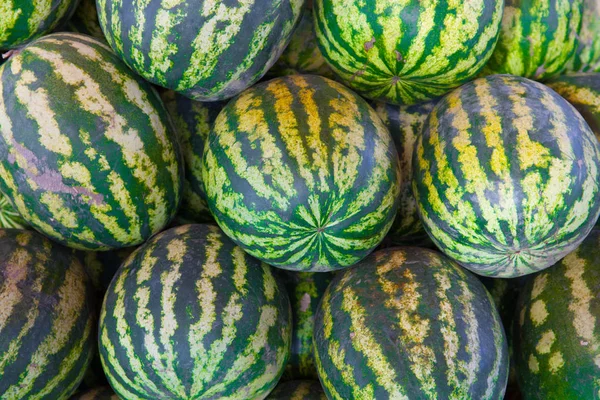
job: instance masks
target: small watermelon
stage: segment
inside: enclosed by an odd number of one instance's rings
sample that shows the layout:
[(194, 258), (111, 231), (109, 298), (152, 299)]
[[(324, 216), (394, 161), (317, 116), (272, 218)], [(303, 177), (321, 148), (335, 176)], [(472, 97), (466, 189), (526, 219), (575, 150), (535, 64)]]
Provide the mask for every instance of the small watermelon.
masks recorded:
[(281, 383), (276, 387), (274, 391), (269, 394), (266, 399), (269, 400), (327, 400), (325, 393), (319, 382), (320, 381), (300, 380), (296, 380), (294, 381), (289, 381)]
[(106, 386), (104, 387), (100, 387), (92, 389), (83, 393), (79, 393), (73, 396), (72, 396), (70, 400), (120, 400), (119, 398), (110, 387)]
[(271, 265), (285, 269), (321, 272), (348, 267), (363, 258), (379, 244), (393, 223), (398, 204), (400, 173), (397, 153), (389, 133), (373, 109), (361, 98), (338, 83), (319, 76), (305, 75), (290, 75), (255, 86), (227, 104), (218, 117), (206, 143), (203, 164), (203, 180), (211, 212), (226, 234), (253, 256)]
[(336, 74), (349, 86), (368, 98), (395, 104), (412, 104), (435, 99), (474, 77), (484, 66), (491, 55), (498, 38), (505, 0), (482, 0), (433, 2), (420, 0), (392, 1), (385, 0), (314, 0), (315, 29), (321, 52)]
[(600, 368), (600, 305), (599, 299), (600, 281), (600, 231), (594, 230), (578, 248), (552, 267), (532, 277), (522, 291), (519, 298), (518, 313), (518, 323), (515, 323), (515, 352), (519, 383), (525, 399), (556, 400), (598, 399)]
[(66, 27), (70, 31), (84, 34), (92, 36), (106, 43), (106, 40), (99, 23), (95, 0), (81, 0), (73, 16), (69, 21)]
[(91, 359), (93, 351), (94, 323), (91, 285), (79, 260), (71, 250), (50, 241), (36, 232), (12, 229), (0, 230), (0, 328), (0, 398), (8, 400), (67, 400), (78, 386)]
[(418, 248), (398, 247), (379, 251), (369, 256), (354, 267), (337, 274), (324, 295), (316, 316), (314, 337), (315, 355), (319, 377), (329, 399), (489, 399), (500, 400), (504, 396), (508, 370), (508, 356), (506, 339), (499, 315), (488, 292), (477, 278), (438, 252)]
[(572, 72), (600, 72), (600, 0), (583, 0), (583, 11), (581, 31), (579, 37), (579, 44), (574, 57), (567, 65), (567, 71)]
[(189, 223), (213, 222), (213, 218), (208, 208), (201, 175), (202, 157), (204, 150), (204, 145), (207, 137), (217, 116), (224, 105), (224, 102), (204, 103), (187, 98), (172, 91), (168, 90), (161, 93), (161, 97), (174, 123), (176, 133), (180, 143), (185, 165), (185, 176), (182, 201), (178, 216)]
[(492, 56), (484, 71), (486, 75), (495, 73), (516, 75), (538, 80), (544, 80), (560, 74), (574, 56), (579, 44), (578, 38), (580, 33), (583, 9), (583, 0), (505, 0), (506, 4), (502, 21), (502, 28), (499, 40)]
[(25, 229), (29, 226), (27, 224), (20, 215), (15, 209), (8, 199), (4, 194), (0, 193), (0, 228), (11, 229), (9, 228), (21, 229)]
[(593, 227), (600, 213), (600, 145), (583, 118), (569, 103), (544, 85), (521, 77), (505, 75), (492, 75), (466, 84), (441, 100), (433, 110), (418, 141), (413, 162), (413, 190), (426, 231), (442, 251), (465, 267), (481, 275), (500, 277), (522, 276), (548, 267), (577, 247)]
[(270, 267), (248, 256), (214, 225), (187, 225), (168, 230), (150, 239), (127, 259), (111, 283), (105, 298), (100, 319), (99, 335), (101, 360), (111, 385), (120, 397), (127, 399), (255, 399), (264, 398), (275, 386), (282, 374), (289, 356), (292, 331), (290, 305), (285, 289), (272, 274)]
[(170, 120), (161, 100), (150, 85), (132, 73), (104, 44), (86, 35), (67, 33), (47, 35), (30, 44), (0, 67), (0, 190), (7, 195), (22, 217), (33, 227), (58, 242), (81, 250), (103, 250), (133, 246), (141, 243), (168, 224), (178, 207), (183, 177), (183, 165)]
[(390, 132), (399, 155), (400, 169), (402, 173), (399, 206), (395, 221), (387, 236), (392, 244), (405, 244), (420, 243), (426, 240), (427, 236), (419, 218), (417, 206), (412, 190), (411, 180), (412, 174), (412, 164), (413, 152), (417, 138), (421, 133), (426, 120), (435, 105), (435, 102), (428, 102), (409, 106), (399, 106), (383, 103), (376, 103), (375, 109)]
[(151, 5), (133, 0), (97, 0), (100, 23), (110, 45), (126, 64), (151, 83), (174, 90), (195, 100), (208, 101), (222, 100), (235, 96), (259, 80), (277, 60), (287, 45), (302, 9), (303, 0), (209, 1), (173, 2), (159, 2)]

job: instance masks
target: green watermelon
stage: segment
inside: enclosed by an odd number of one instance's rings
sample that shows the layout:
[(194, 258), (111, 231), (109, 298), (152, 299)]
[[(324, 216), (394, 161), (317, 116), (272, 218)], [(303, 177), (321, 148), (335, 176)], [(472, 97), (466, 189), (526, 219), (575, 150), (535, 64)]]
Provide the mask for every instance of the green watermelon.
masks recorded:
[(176, 91), (195, 100), (208, 101), (223, 100), (234, 96), (258, 81), (276, 61), (289, 41), (301, 11), (303, 0), (261, 0), (238, 2), (223, 1), (167, 2), (149, 4), (131, 0), (97, 0), (100, 23), (110, 45), (126, 64), (150, 82)]
[(396, 106), (391, 104), (381, 103), (375, 104), (375, 109), (390, 132), (399, 155), (401, 174), (402, 172), (399, 206), (395, 221), (388, 235), (391, 243), (402, 244), (409, 244), (424, 241), (427, 237), (419, 218), (416, 201), (412, 193), (411, 177), (413, 152), (417, 138), (421, 133), (426, 120), (435, 105), (435, 101), (409, 106)]
[(208, 207), (201, 174), (202, 158), (205, 141), (219, 112), (224, 106), (223, 102), (202, 103), (190, 99), (169, 90), (161, 92), (161, 97), (174, 123), (176, 133), (180, 143), (185, 163), (185, 177), (183, 189), (182, 203), (179, 212), (179, 216), (189, 223), (211, 222), (213, 219)]
[(505, 335), (500, 319), (489, 294), (478, 279), (438, 252), (418, 248), (398, 247), (373, 253), (354, 267), (337, 274), (324, 295), (316, 315), (314, 337), (315, 355), (319, 377), (329, 399), (448, 399), (452, 400), (475, 399), (502, 399), (505, 391), (508, 369), (508, 355)]
[(314, 0), (315, 29), (321, 51), (336, 74), (347, 84), (365, 97), (395, 104), (413, 104), (433, 99), (442, 95), (474, 77), (483, 67), (491, 55), (499, 35), (504, 4), (504, 0), (484, 0), (429, 2), (418, 0), (397, 1), (383, 0)]
[(544, 85), (524, 78), (506, 75), (493, 75), (468, 83), (442, 99), (433, 110), (417, 143), (413, 160), (413, 190), (424, 226), (438, 248), (465, 267), (483, 276), (512, 277), (525, 275), (548, 267), (577, 247), (593, 227), (600, 213), (600, 145), (581, 115), (566, 101)]
[(0, 228), (11, 229), (9, 228), (22, 229), (26, 229), (27, 225), (20, 215), (15, 209), (6, 196), (0, 193)]
[(46, 36), (30, 44), (0, 67), (0, 190), (6, 194), (24, 219), (33, 227), (53, 239), (71, 247), (86, 250), (104, 250), (137, 245), (162, 229), (174, 215), (179, 203), (183, 173), (183, 165), (170, 120), (160, 98), (149, 84), (135, 75), (103, 44), (87, 35), (61, 33)]
[(73, 13), (78, 3), (78, 0), (38, 0), (34, 1), (24, 0), (3, 0), (0, 4), (0, 50), (15, 49), (29, 42), (38, 37), (48, 33), (59, 27), (69, 19)]
[(119, 398), (110, 387), (97, 387), (99, 388), (92, 389), (83, 393), (80, 393), (76, 395), (72, 396), (70, 400), (119, 400)]
[(318, 381), (302, 380), (296, 380), (281, 383), (276, 387), (274, 391), (269, 394), (266, 399), (269, 400), (328, 400), (319, 382)]
[(379, 244), (391, 226), (397, 210), (400, 176), (397, 153), (389, 133), (373, 109), (361, 98), (338, 83), (318, 76), (306, 75), (291, 75), (254, 86), (227, 104), (217, 118), (205, 146), (202, 178), (212, 214), (226, 234), (253, 256), (269, 264), (285, 269), (320, 272), (348, 267), (363, 258)]
[(106, 40), (99, 23), (95, 0), (80, 0), (79, 4), (72, 18), (71, 18), (66, 26), (69, 31), (90, 35), (106, 43)]
[(494, 52), (484, 71), (484, 75), (498, 73), (516, 75), (538, 80), (544, 80), (560, 74), (565, 68), (576, 52), (579, 42), (578, 38), (580, 33), (584, 0), (505, 0), (506, 4), (502, 21), (501, 34)]
[(578, 248), (552, 267), (532, 277), (520, 294), (518, 308), (518, 323), (515, 323), (515, 352), (519, 382), (525, 399), (564, 400), (597, 399), (600, 394), (599, 376), (600, 372), (600, 306), (598, 294), (600, 289), (600, 231), (594, 230)]
[(272, 68), (270, 69), (268, 74), (275, 77), (293, 74), (311, 74), (323, 76), (331, 79), (335, 79), (335, 74), (326, 62), (318, 47), (314, 26), (314, 22), (311, 8), (306, 6), (303, 10), (297, 26), (286, 49)]
[(600, 73), (582, 73), (577, 74), (562, 76), (551, 81), (547, 85), (558, 93), (575, 107), (579, 111), (600, 141)]
[(38, 233), (22, 230), (8, 229), (0, 231), (0, 318), (0, 398), (8, 400), (61, 400), (69, 398), (81, 381), (92, 356), (94, 328), (91, 285), (79, 260), (72, 251), (50, 241)]
[(290, 352), (292, 327), (290, 304), (284, 288), (272, 274), (270, 267), (248, 256), (214, 225), (187, 225), (168, 230), (155, 236), (134, 252), (118, 271), (106, 294), (100, 318), (99, 336), (101, 360), (112, 387), (120, 397), (127, 399), (245, 399), (264, 398), (274, 387), (282, 374)]
[(600, 0), (583, 0), (583, 11), (581, 31), (579, 37), (579, 44), (574, 56), (567, 66), (567, 71), (574, 72), (600, 72)]
[(284, 373), (283, 380), (308, 379), (318, 379), (317, 373), (314, 362), (313, 349), (313, 340), (314, 318), (319, 303), (333, 276), (333, 273), (320, 273), (285, 271), (281, 271), (281, 278), (285, 285), (292, 308), (293, 330), (292, 337), (291, 356)]

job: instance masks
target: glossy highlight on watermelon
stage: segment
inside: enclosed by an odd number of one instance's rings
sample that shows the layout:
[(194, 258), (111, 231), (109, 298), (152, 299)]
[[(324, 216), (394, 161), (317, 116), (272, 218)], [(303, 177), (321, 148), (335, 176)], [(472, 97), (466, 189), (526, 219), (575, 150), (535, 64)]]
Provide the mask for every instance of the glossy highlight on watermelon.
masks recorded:
[(281, 383), (267, 396), (266, 400), (328, 400), (320, 384), (319, 381), (301, 380), (295, 380)]
[(489, 294), (477, 278), (438, 252), (418, 248), (398, 247), (373, 253), (354, 267), (337, 274), (324, 295), (317, 313), (314, 332), (315, 354), (320, 380), (329, 399), (455, 399), (502, 399), (505, 391), (508, 369), (508, 356), (506, 339), (500, 319)]
[(251, 255), (271, 265), (285, 269), (322, 272), (348, 267), (366, 256), (380, 243), (391, 226), (397, 210), (400, 179), (397, 153), (389, 133), (375, 112), (364, 100), (337, 82), (313, 75), (291, 75), (254, 86), (227, 104), (218, 117), (206, 143), (203, 161), (203, 180), (211, 212), (225, 233)]
[(473, 81), (454, 91), (439, 102), (430, 115), (422, 135), (418, 140), (413, 161), (413, 190), (424, 226), (438, 248), (465, 267), (481, 275), (499, 277), (517, 277), (547, 268), (576, 248), (593, 227), (600, 213), (600, 145), (583, 118), (569, 103), (544, 85), (524, 78), (506, 75), (493, 75)]
[(289, 41), (303, 4), (304, 0), (250, 0), (241, 2), (213, 1), (167, 2), (142, 3), (132, 0), (96, 0), (101, 26), (111, 47), (124, 60), (127, 65), (150, 82), (176, 91), (195, 100), (208, 101), (222, 100), (233, 97), (259, 80), (276, 61)]
[(2, 229), (0, 233), (0, 309), (0, 388), (0, 398), (10, 400), (65, 400), (76, 390), (91, 359), (93, 353), (94, 323), (91, 286), (79, 260), (71, 250), (50, 241), (36, 232), (13, 229)]
[(224, 398), (244, 400), (264, 397), (274, 388), (282, 373), (289, 357), (292, 327), (290, 305), (285, 289), (272, 274), (271, 268), (246, 254), (214, 225), (187, 225), (168, 230), (155, 236), (134, 252), (118, 271), (107, 292), (100, 317), (99, 338), (101, 360), (112, 387), (120, 397), (127, 399), (207, 399)]
[(97, 40), (81, 34), (61, 33), (46, 36), (32, 43), (10, 58), (0, 69), (0, 190), (7, 195), (19, 213), (32, 227), (59, 242), (81, 250), (103, 250), (134, 246), (144, 241), (167, 225), (179, 205), (183, 178), (183, 164), (172, 126), (162, 102), (150, 84), (135, 75), (103, 44)]
[(401, 2), (390, 0), (374, 0), (367, 2), (360, 0), (314, 0), (315, 28), (321, 52), (336, 74), (349, 86), (367, 98), (395, 104), (412, 104), (435, 99), (474, 77), (483, 68), (493, 51), (499, 34), (505, 0), (488, 0), (425, 2), (418, 0), (410, 0)]

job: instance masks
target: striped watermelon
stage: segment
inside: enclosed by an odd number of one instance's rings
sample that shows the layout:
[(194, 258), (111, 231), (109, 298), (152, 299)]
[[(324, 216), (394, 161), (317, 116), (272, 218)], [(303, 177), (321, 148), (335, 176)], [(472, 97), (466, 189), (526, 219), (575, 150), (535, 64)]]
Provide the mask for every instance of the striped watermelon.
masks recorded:
[(408, 244), (415, 241), (420, 242), (427, 238), (426, 234), (419, 218), (416, 201), (413, 195), (411, 181), (413, 152), (417, 138), (421, 133), (426, 120), (435, 105), (435, 101), (409, 106), (399, 106), (383, 103), (376, 103), (375, 109), (390, 132), (399, 155), (400, 169), (402, 174), (399, 206), (395, 221), (388, 235), (391, 243), (402, 244)]
[(314, 7), (316, 33), (322, 53), (333, 69), (349, 86), (368, 98), (396, 104), (413, 104), (436, 98), (467, 81), (479, 72), (491, 55), (499, 35), (504, 4), (504, 0), (484, 0), (429, 2), (418, 0), (397, 1), (375, 0), (368, 2), (361, 0), (315, 0)]
[(285, 271), (281, 271), (281, 276), (286, 288), (292, 307), (293, 330), (292, 337), (291, 356), (284, 373), (283, 379), (287, 380), (302, 379), (318, 379), (313, 353), (313, 339), (314, 319), (318, 304), (333, 277), (333, 273), (320, 273)]
[(501, 34), (494, 52), (483, 74), (492, 74), (496, 73), (516, 75), (538, 80), (543, 80), (558, 75), (565, 69), (568, 62), (572, 59), (579, 44), (578, 37), (580, 33), (584, 0), (505, 0), (506, 4), (502, 24)]
[(66, 27), (70, 31), (84, 34), (92, 36), (106, 43), (106, 40), (99, 23), (95, 0), (80, 0), (78, 7), (77, 7), (73, 16), (69, 21)]
[(254, 257), (280, 268), (318, 272), (340, 269), (356, 263), (374, 249), (385, 236), (395, 217), (398, 201), (400, 175), (397, 153), (389, 133), (375, 112), (363, 99), (336, 82), (321, 77), (308, 75), (290, 75), (255, 86), (230, 102), (220, 113), (208, 138), (203, 161), (203, 179), (210, 209), (224, 232)]
[(557, 78), (548, 83), (548, 86), (552, 88), (573, 105), (579, 111), (600, 141), (600, 73), (582, 73), (580, 74), (568, 75)]
[(275, 387), (289, 357), (292, 327), (289, 301), (284, 288), (274, 277), (270, 268), (247, 255), (213, 225), (187, 225), (168, 230), (152, 238), (129, 257), (112, 281), (105, 298), (100, 319), (100, 353), (103, 365), (111, 385), (120, 397), (127, 399), (262, 399)]
[(101, 387), (93, 389), (82, 393), (72, 396), (70, 400), (119, 400), (119, 398), (110, 387)]
[(77, 6), (78, 0), (38, 0), (34, 1), (20, 0), (3, 0), (0, 4), (0, 50), (12, 49), (17, 48), (38, 37), (48, 33), (59, 27), (69, 19)]
[(337, 274), (323, 297), (316, 317), (314, 337), (316, 361), (320, 379), (329, 399), (449, 399), (453, 400), (474, 399), (503, 399), (508, 371), (508, 355), (505, 334), (491, 297), (477, 278), (437, 252), (419, 248), (401, 247), (377, 251), (352, 268)]
[(274, 391), (269, 394), (266, 400), (328, 400), (319, 382), (318, 381), (302, 380), (296, 380), (281, 383), (276, 387)]
[(6, 196), (0, 193), (0, 228), (4, 228), (8, 229), (12, 228), (19, 229), (27, 229), (27, 224), (20, 215), (15, 209)]
[(600, 303), (598, 302), (600, 285), (600, 231), (594, 230), (575, 252), (570, 254), (553, 267), (534, 276), (524, 288), (519, 299), (518, 312), (518, 322), (515, 331), (515, 354), (517, 361), (519, 383), (525, 399), (554, 399), (567, 400), (594, 399), (598, 398), (600, 389), (598, 378), (600, 374)]
[(36, 229), (55, 240), (72, 247), (87, 250), (100, 250), (132, 246), (142, 242), (165, 226), (174, 214), (179, 203), (183, 172), (183, 168), (169, 118), (160, 99), (150, 85), (132, 73), (107, 47), (91, 37), (78, 34), (61, 33), (42, 37), (10, 58), (0, 69), (0, 190), (6, 194), (26, 221)]
[(68, 249), (49, 241), (41, 235), (31, 231), (9, 229), (0, 231), (0, 318), (0, 398), (8, 400), (60, 400), (69, 398), (79, 384), (92, 355), (94, 326), (91, 287), (79, 259)]
[(293, 74), (313, 74), (323, 76), (331, 79), (335, 79), (335, 74), (326, 62), (318, 47), (314, 26), (314, 22), (311, 8), (305, 6), (300, 17), (298, 24), (291, 38), (290, 42), (283, 53), (275, 64), (269, 71), (268, 75), (275, 76), (283, 76)]
[(185, 177), (183, 189), (182, 203), (179, 212), (179, 216), (191, 223), (211, 222), (213, 219), (208, 208), (201, 173), (202, 157), (205, 141), (219, 112), (224, 106), (223, 102), (202, 103), (190, 99), (169, 90), (160, 93), (165, 105), (174, 123), (176, 133), (180, 143), (185, 163)]
[(582, 25), (579, 37), (579, 44), (574, 57), (567, 65), (567, 71), (574, 72), (600, 72), (600, 0), (583, 0), (583, 8)]
[(133, 0), (97, 0), (100, 24), (112, 48), (131, 68), (150, 82), (176, 91), (196, 100), (207, 101), (223, 100), (234, 96), (258, 81), (276, 61), (289, 41), (301, 11), (303, 0), (251, 0), (240, 2), (207, 1), (175, 2), (160, 2), (152, 6)]
[(426, 231), (442, 251), (468, 269), (485, 276), (506, 277), (522, 276), (548, 267), (577, 247), (593, 227), (600, 213), (600, 145), (580, 114), (562, 98), (545, 86), (525, 78), (506, 75), (492, 75), (467, 84), (448, 95), (436, 105), (427, 122), (422, 135), (418, 140), (413, 161), (413, 190)]

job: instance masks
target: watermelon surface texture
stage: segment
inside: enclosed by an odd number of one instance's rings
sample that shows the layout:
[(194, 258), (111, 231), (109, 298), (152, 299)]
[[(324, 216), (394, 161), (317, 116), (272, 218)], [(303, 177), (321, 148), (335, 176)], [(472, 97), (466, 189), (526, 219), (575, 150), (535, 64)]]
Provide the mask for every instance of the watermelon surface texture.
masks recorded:
[(525, 275), (547, 268), (576, 248), (594, 226), (600, 212), (599, 181), (600, 145), (583, 118), (567, 101), (542, 84), (520, 77), (505, 75), (493, 75), (473, 81), (454, 91), (439, 102), (431, 113), (422, 135), (418, 140), (413, 161), (413, 190), (426, 231), (442, 251), (465, 267), (483, 276), (512, 277)]
[(316, 362), (321, 382), (329, 399), (482, 399), (503, 399), (508, 371), (508, 356), (506, 339), (500, 319), (489, 294), (477, 278), (438, 252), (418, 248), (398, 247), (373, 253), (354, 267), (337, 274), (325, 294), (317, 312), (314, 337)]
[(579, 44), (584, 0), (507, 0), (502, 21), (502, 29), (498, 43), (490, 60), (484, 71), (485, 74), (509, 74), (521, 76), (537, 80), (545, 80), (561, 73), (574, 56)]
[(47, 236), (68, 246), (84, 250), (104, 250), (137, 245), (162, 229), (171, 219), (179, 205), (183, 175), (183, 164), (172, 126), (162, 102), (152, 87), (134, 74), (103, 43), (82, 34), (60, 33), (46, 36), (32, 43), (9, 59), (0, 69), (0, 190), (6, 194), (23, 218), (33, 227)]
[(377, 0), (366, 2), (359, 0), (314, 0), (314, 13), (316, 33), (322, 53), (336, 74), (347, 84), (365, 97), (395, 104), (413, 104), (433, 99), (442, 95), (474, 77), (483, 67), (491, 55), (498, 38), (504, 5), (504, 0), (488, 0), (425, 2), (418, 0), (403, 1)]
[(214, 225), (187, 225), (168, 230), (155, 236), (131, 255), (120, 269), (111, 283), (105, 298), (100, 319), (99, 336), (101, 360), (112, 387), (120, 397), (127, 399), (209, 399), (224, 398), (245, 400), (264, 398), (274, 387), (282, 374), (290, 352), (292, 325), (289, 301), (285, 289), (272, 274), (270, 267), (247, 255)]
[(208, 101), (223, 100), (234, 96), (258, 81), (276, 61), (288, 43), (303, 6), (303, 0), (254, 0), (234, 2), (196, 0), (176, 3), (162, 2), (154, 3), (150, 6), (133, 0), (96, 0), (101, 26), (110, 45), (126, 64), (151, 83), (174, 90), (195, 100)]
[(203, 179), (209, 206), (215, 219), (227, 235), (253, 256), (271, 265), (285, 269), (321, 272), (348, 267), (363, 258), (377, 246), (391, 226), (397, 210), (400, 178), (397, 152), (389, 133), (373, 109), (361, 98), (337, 82), (313, 75), (290, 75), (255, 86), (227, 104), (218, 117), (206, 143), (203, 164)]
[(569, 254), (554, 266), (532, 277), (521, 293), (518, 308), (518, 323), (515, 323), (515, 352), (519, 382), (524, 399), (565, 400), (594, 399), (598, 397), (598, 382), (600, 351), (600, 341), (598, 337), (600, 314), (600, 305), (598, 301), (598, 294), (600, 290), (600, 231), (594, 229), (577, 250)]
[(93, 354), (94, 322), (91, 286), (80, 262), (71, 250), (50, 241), (36, 232), (12, 229), (0, 231), (0, 252), (3, 256), (0, 262), (0, 371), (0, 398), (7, 400), (67, 400), (80, 383)]
[(99, 40), (106, 42), (106, 40), (99, 23), (95, 0), (80, 0), (79, 4), (77, 7), (73, 16), (69, 21), (66, 26), (69, 31), (80, 33), (92, 36)]
[(273, 390), (266, 399), (269, 400), (328, 400), (319, 382), (314, 380), (296, 380), (281, 383)]
[(567, 66), (567, 71), (572, 72), (600, 72), (600, 0), (583, 0), (583, 11), (581, 31), (579, 37), (579, 44), (574, 56)]

